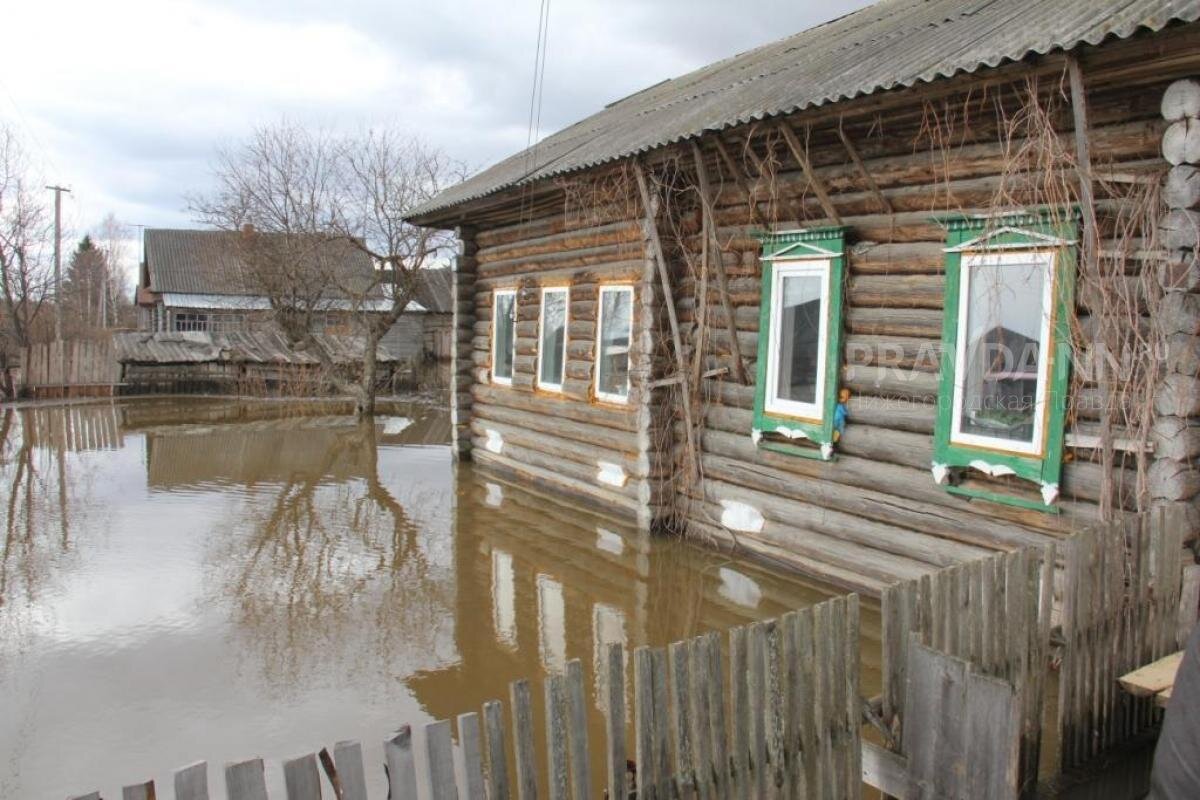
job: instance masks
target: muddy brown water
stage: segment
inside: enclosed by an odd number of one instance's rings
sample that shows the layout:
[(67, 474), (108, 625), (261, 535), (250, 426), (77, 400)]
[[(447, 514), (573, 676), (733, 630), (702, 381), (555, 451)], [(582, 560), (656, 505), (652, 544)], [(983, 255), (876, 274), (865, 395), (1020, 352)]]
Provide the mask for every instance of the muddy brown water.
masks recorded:
[[(535, 720), (541, 721), (541, 679), (573, 658), (581, 658), (590, 693), (590, 737), (595, 758), (602, 754), (603, 719), (595, 705), (595, 655), (606, 642), (656, 645), (773, 616), (823, 600), (835, 590), (682, 541), (647, 537), (620, 523), (532, 493), (450, 459), (448, 413), (428, 406), (395, 404), (371, 424), (358, 424), (336, 407), (221, 400), (152, 399), (111, 403), (0, 409), (0, 517), (4, 522), (0, 569), (0, 798), (59, 798), (96, 789), (117, 797), (123, 784), (153, 778), (165, 788), (175, 767), (207, 759), (214, 796), (224, 796), (220, 769), (226, 762), (262, 755), (273, 789), (282, 789), (280, 761), (346, 739), (361, 739), (374, 788), (383, 788), (381, 741), (398, 726), (454, 717), (491, 699), (507, 700), (509, 682), (522, 677), (534, 681)], [(863, 618), (867, 638), (879, 622), (868, 607)], [(867, 664), (863, 682), (877, 686), (878, 674)]]

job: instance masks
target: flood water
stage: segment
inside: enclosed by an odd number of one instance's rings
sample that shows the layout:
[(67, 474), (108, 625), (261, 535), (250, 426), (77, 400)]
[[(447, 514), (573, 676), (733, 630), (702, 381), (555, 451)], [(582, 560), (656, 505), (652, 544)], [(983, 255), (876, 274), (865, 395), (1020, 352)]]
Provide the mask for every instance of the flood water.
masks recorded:
[[(154, 399), (0, 411), (0, 517), (4, 522), (0, 569), (0, 798), (59, 798), (96, 789), (112, 798), (123, 784), (154, 777), (164, 798), (174, 768), (207, 759), (213, 796), (223, 797), (223, 764), (262, 755), (274, 789), (283, 787), (279, 761), (346, 739), (362, 739), (370, 780), (382, 787), (381, 742), (396, 726), (453, 717), (493, 698), (507, 701), (509, 681), (526, 677), (534, 681), (535, 719), (541, 721), (540, 679), (578, 657), (594, 692), (593, 656), (605, 643), (657, 644), (780, 614), (819, 601), (831, 593), (762, 567), (679, 541), (648, 538), (616, 522), (538, 496), (451, 461), (448, 413), (423, 406), (396, 406), (370, 424), (294, 404)], [(590, 697), (592, 750), (600, 753), (603, 720)]]

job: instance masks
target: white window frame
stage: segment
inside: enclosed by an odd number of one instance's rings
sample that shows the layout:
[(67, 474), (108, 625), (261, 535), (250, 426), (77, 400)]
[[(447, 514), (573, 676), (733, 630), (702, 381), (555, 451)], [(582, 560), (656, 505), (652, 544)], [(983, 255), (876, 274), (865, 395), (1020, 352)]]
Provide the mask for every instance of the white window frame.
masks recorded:
[[(537, 349), (536, 378), (538, 388), (546, 391), (562, 393), (566, 374), (568, 337), (567, 332), (570, 319), (570, 288), (565, 286), (555, 286), (553, 287), (543, 287), (540, 294), (539, 319), (537, 338)], [(564, 332), (562, 348), (562, 369), (558, 383), (542, 382), (543, 343), (546, 301), (547, 295), (562, 294), (564, 304)]]
[[(774, 261), (772, 279), (767, 383), (763, 413), (793, 417), (815, 423), (823, 423), (824, 417), (828, 342), (831, 259), (823, 258), (788, 261), (780, 260)], [(813, 277), (821, 278), (820, 316), (818, 334), (818, 359), (814, 402), (806, 403), (779, 397), (778, 375), (781, 327), (782, 321), (781, 293), (784, 280), (789, 277)]]
[[(953, 394), (950, 443), (997, 451), (1039, 456), (1043, 455), (1046, 424), (1047, 398), (1050, 380), (1054, 307), (1054, 286), (1056, 251), (1041, 251), (963, 253), (961, 262), (959, 288), (958, 318), (955, 348), (955, 373)], [(1031, 265), (1041, 265), (1043, 270), (1042, 315), (1039, 348), (1039, 371), (1035, 397), (1033, 437), (1028, 443), (1007, 439), (963, 432), (961, 428), (962, 408), (966, 379), (966, 351), (969, 344), (968, 320), (971, 277), (975, 266)]]
[[(595, 373), (593, 381), (593, 390), (597, 399), (607, 403), (620, 404), (628, 404), (631, 391), (629, 375), (631, 354), (633, 342), (633, 314), (634, 290), (632, 285), (607, 285), (600, 287), (598, 301), (596, 338), (595, 345)], [(606, 293), (618, 293), (628, 293), (630, 300), (630, 341), (625, 353), (627, 362), (625, 390), (623, 394), (600, 391), (600, 376), (604, 323), (604, 297)]]
[(501, 297), (512, 296), (513, 306), (512, 358), (510, 362), (515, 373), (516, 337), (516, 289), (498, 289), (493, 291), (492, 328), (492, 355), (490, 372), (492, 383), (507, 386), (512, 386), (512, 375), (505, 377), (496, 374), (498, 336), (496, 328), (499, 317), (498, 308)]

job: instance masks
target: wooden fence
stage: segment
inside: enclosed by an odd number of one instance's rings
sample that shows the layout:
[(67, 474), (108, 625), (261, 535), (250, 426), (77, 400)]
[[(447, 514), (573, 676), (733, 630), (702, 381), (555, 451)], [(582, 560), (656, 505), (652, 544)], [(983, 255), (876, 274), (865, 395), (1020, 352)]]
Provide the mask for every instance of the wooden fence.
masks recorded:
[[(730, 630), (727, 658), (719, 634), (711, 633), (662, 648), (639, 647), (633, 654), (632, 691), (633, 754), (627, 752), (626, 656), (622, 645), (610, 644), (597, 671), (603, 676), (606, 744), (604, 762), (595, 775), (589, 757), (582, 666), (577, 660), (545, 682), (544, 737), (548, 770), (541, 784), (550, 800), (588, 800), (603, 796), (655, 800), (681, 797), (852, 800), (861, 796), (861, 779), (858, 597), (851, 594), (765, 622)], [(510, 686), (510, 721), (498, 699), (457, 717), (457, 748), (449, 719), (425, 724), (423, 756), (414, 746), (414, 731), (406, 725), (383, 743), (389, 795), (394, 800), (469, 798), (532, 800), (539, 794), (530, 683), (521, 679)], [(358, 742), (343, 742), (328, 750), (285, 761), (283, 765), (287, 800), (320, 800), (323, 774), (337, 800), (368, 800), (362, 751)], [(254, 759), (226, 766), (224, 780), (229, 800), (268, 800), (263, 760)], [(208, 800), (208, 767), (202, 761), (177, 771), (174, 782), (177, 800)], [(124, 787), (124, 800), (155, 797), (153, 781)], [(79, 797), (100, 800), (98, 792)]]
[(121, 382), (121, 367), (111, 340), (68, 340), (31, 346), (23, 351), (22, 387), (37, 396), (75, 396), (83, 394), (111, 394), (115, 386)]
[(1059, 706), (1062, 770), (1080, 766), (1106, 749), (1130, 739), (1159, 722), (1161, 713), (1150, 698), (1136, 698), (1120, 690), (1118, 677), (1183, 647), (1187, 631), (1179, 626), (1183, 541), (1187, 524), (1179, 511), (1160, 509), (1077, 535), (1064, 543), (1065, 562), (1062, 623), (1063, 653), (1060, 681)]
[[(1019, 766), (1013, 796), (1036, 784), (1042, 729), (1042, 703), (1049, 664), (1054, 567), (1054, 547), (1042, 551), (1027, 549), (992, 556), (888, 587), (882, 594), (883, 689), (881, 715), (892, 749), (911, 757), (930, 744), (924, 739), (913, 741), (913, 736), (926, 736), (927, 711), (914, 720), (907, 719), (913, 709), (905, 696), (914, 682), (928, 677), (912, 673), (914, 641), (971, 665), (974, 674), (1000, 680), (1013, 687), (1020, 705)], [(1003, 747), (995, 755), (1003, 761)]]

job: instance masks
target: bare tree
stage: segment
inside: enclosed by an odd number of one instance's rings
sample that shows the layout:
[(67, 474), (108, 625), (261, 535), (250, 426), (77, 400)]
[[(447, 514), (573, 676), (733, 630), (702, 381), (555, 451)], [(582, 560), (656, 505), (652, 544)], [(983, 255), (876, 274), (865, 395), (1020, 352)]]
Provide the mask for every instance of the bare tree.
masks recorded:
[(33, 174), (32, 166), (14, 131), (0, 123), (0, 303), (0, 324), (0, 393), (11, 393), (10, 360), (15, 352), (30, 345), (39, 311), (50, 296), (52, 285), (52, 268), (45, 256), (50, 233), (50, 221), (44, 205), (39, 199), (41, 184)]
[[(336, 136), (285, 122), (260, 129), (240, 145), (219, 151), (213, 168), (218, 186), (211, 194), (190, 199), (190, 206), (202, 222), (238, 234), (240, 253), (257, 291), (269, 299), (274, 319), (294, 347), (315, 353), (338, 388), (354, 396), (359, 415), (374, 414), (377, 385), (376, 357), (380, 340), (410, 306), (417, 292), (419, 273), (451, 242), (446, 234), (410, 225), (403, 219), (415, 207), (463, 177), (463, 167), (434, 148), (388, 130), (368, 130), (358, 135)], [(332, 308), (346, 313), (362, 342), (362, 360), (352, 377), (341, 373), (315, 336), (320, 322)], [(370, 262), (366, 270), (345, 269), (346, 260), (365, 257)]]

